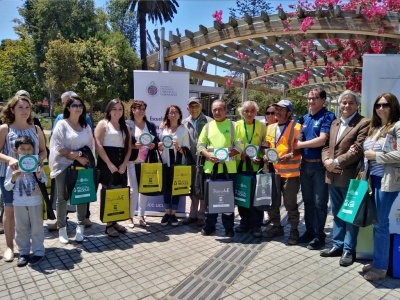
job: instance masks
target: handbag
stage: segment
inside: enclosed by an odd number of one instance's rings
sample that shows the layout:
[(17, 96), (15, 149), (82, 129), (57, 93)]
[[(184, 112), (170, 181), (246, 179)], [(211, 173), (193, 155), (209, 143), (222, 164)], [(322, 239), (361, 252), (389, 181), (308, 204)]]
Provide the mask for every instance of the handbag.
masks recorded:
[(100, 215), (100, 219), (103, 223), (123, 221), (129, 219), (130, 215), (130, 186), (121, 187), (123, 186), (111, 187), (112, 177), (113, 179), (113, 173), (106, 188), (101, 189)]
[(253, 169), (251, 165), (251, 160), (247, 155), (245, 160), (246, 166), (246, 172), (243, 171), (243, 163), (242, 159), (239, 163), (237, 171), (238, 172), (235, 181), (234, 189), (234, 193), (235, 205), (242, 206), (240, 207), (250, 208), (253, 204), (254, 197), (256, 186), (255, 178)]
[(199, 199), (204, 199), (204, 169), (205, 157), (198, 154), (197, 158), (197, 162), (195, 171), (194, 188), (194, 196)]
[(227, 180), (217, 180), (216, 178), (218, 174), (218, 162), (213, 167), (211, 174), (210, 179), (205, 182), (205, 205), (206, 209), (210, 214), (215, 213), (233, 213), (235, 208), (234, 197), (234, 183), (229, 177), (226, 165), (223, 163), (223, 173), (226, 179)]
[(351, 179), (347, 194), (345, 199), (337, 215), (337, 217), (347, 222), (360, 227), (366, 227), (370, 225), (378, 223), (379, 221), (377, 216), (375, 202), (372, 196), (368, 193), (369, 185), (367, 180), (369, 177), (369, 163), (365, 168), (363, 175), (362, 180)]
[(43, 219), (46, 220), (54, 220), (57, 218), (56, 217), (52, 208), (52, 204), (49, 197), (46, 186), (43, 182), (39, 181), (37, 177), (35, 172), (33, 172), (33, 174), (35, 178), (41, 192), (43, 199)]
[[(171, 165), (172, 179), (172, 183), (171, 187), (172, 191), (172, 196), (188, 196), (193, 195), (193, 183), (195, 179), (196, 166), (194, 160), (190, 151), (187, 147), (182, 147), (183, 154), (179, 152), (177, 152), (175, 165)], [(182, 166), (182, 160), (184, 154), (186, 160), (186, 164)]]
[[(89, 147), (86, 146), (78, 150), (88, 159), (88, 164), (82, 167), (78, 166), (76, 162), (71, 166), (67, 170), (67, 174), (65, 183), (64, 188), (64, 198), (71, 200), (71, 205), (93, 202), (97, 200), (97, 196), (96, 195), (99, 183), (100, 174), (100, 170), (95, 167), (95, 160), (92, 152)], [(73, 194), (74, 196), (74, 200), (72, 200)]]
[[(167, 178), (168, 166), (164, 163), (157, 148), (152, 150), (149, 150), (144, 163), (136, 164), (135, 166), (135, 170), (139, 189), (139, 193), (144, 195), (153, 196), (164, 195), (167, 191), (167, 185), (168, 187)], [(159, 160), (160, 162), (157, 161), (157, 155)]]
[(259, 209), (260, 210), (270, 210), (270, 208), (272, 204), (272, 181), (271, 174), (269, 173), (263, 173), (263, 169), (260, 169), (256, 174), (256, 187), (254, 199), (253, 206)]
[[(269, 163), (268, 166), (268, 173), (265, 173), (270, 176), (271, 184), (271, 204), (269, 205), (265, 205), (255, 206), (258, 210), (265, 211), (276, 210), (280, 208), (281, 204), (281, 176), (277, 173), (275, 173), (275, 169), (273, 165), (273, 163)], [(264, 164), (263, 162), (261, 167), (260, 165), (260, 169), (262, 169)]]

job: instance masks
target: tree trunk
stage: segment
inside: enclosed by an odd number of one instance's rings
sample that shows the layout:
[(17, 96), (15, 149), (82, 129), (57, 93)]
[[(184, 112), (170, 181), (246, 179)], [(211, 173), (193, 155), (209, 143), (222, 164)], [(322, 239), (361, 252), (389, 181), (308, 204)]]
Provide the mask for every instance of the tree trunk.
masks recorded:
[(93, 104), (95, 95), (91, 95), (90, 100), (90, 109), (89, 113), (90, 115), (90, 119), (94, 127), (93, 116)]
[(54, 92), (51, 90), (50, 89), (49, 96), (50, 111), (51, 123), (51, 128), (53, 128), (53, 123), (54, 107)]
[(147, 64), (147, 55), (146, 34), (146, 15), (147, 5), (145, 1), (139, 1), (138, 8), (139, 19), (140, 33), (140, 55), (142, 62), (142, 70), (146, 70), (148, 69)]

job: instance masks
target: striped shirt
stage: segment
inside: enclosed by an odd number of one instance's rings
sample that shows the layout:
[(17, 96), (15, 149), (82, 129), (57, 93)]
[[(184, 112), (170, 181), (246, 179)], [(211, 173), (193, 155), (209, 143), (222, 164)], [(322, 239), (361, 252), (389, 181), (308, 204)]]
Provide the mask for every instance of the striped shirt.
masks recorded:
[[(14, 152), (15, 140), (20, 136), (29, 136), (33, 140), (34, 146), (34, 155), (39, 155), (39, 142), (38, 135), (34, 124), (30, 129), (26, 130), (17, 130), (9, 127), (9, 132), (6, 138), (4, 146), (1, 152), (5, 155), (18, 159), (18, 154)], [(9, 163), (1, 162), (0, 165), (0, 177), (5, 177), (7, 168)]]
[[(374, 175), (376, 176), (383, 177), (384, 173), (384, 169), (383, 165), (377, 163), (376, 160), (371, 160), (370, 169), (370, 175)], [(364, 151), (371, 150), (372, 145), (375, 140), (380, 134), (381, 130), (384, 127), (381, 127), (375, 135), (373, 138), (369, 137), (365, 140), (364, 145)], [(382, 147), (377, 141), (374, 145), (373, 151), (378, 152), (382, 152)], [(366, 166), (369, 160), (365, 157), (364, 158), (364, 162)]]

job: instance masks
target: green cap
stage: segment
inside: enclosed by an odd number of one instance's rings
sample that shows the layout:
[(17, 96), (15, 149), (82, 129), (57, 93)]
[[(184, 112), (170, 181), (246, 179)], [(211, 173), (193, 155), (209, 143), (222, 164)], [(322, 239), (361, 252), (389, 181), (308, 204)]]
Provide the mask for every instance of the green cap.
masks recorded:
[(30, 98), (30, 94), (26, 91), (24, 90), (20, 90), (14, 95), (17, 96), (25, 95), (29, 98)]

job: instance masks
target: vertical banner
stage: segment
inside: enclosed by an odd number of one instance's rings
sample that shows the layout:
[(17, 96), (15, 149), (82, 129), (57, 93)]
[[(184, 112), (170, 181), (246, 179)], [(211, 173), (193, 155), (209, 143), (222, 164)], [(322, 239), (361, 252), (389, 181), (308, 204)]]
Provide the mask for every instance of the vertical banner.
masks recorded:
[[(190, 79), (189, 72), (150, 71), (133, 70), (134, 80), (134, 99), (143, 101), (147, 103), (146, 116), (149, 121), (156, 124), (158, 134), (160, 133), (159, 126), (162, 121), (168, 106), (173, 104), (179, 106), (182, 112), (182, 119), (188, 117), (187, 104), (189, 97), (189, 85)], [(149, 196), (147, 204), (146, 213), (150, 215), (163, 215), (165, 211), (163, 204), (163, 196)], [(186, 196), (181, 196), (177, 212), (177, 216), (184, 216), (186, 208)]]
[[(400, 55), (396, 54), (364, 54), (363, 59), (362, 95), (361, 106), (361, 114), (368, 118), (372, 118), (373, 109), (373, 105), (377, 97), (381, 94), (387, 92), (394, 94), (400, 100)], [(390, 233), (395, 233), (400, 234), (400, 195), (395, 201), (389, 215), (390, 229)]]

